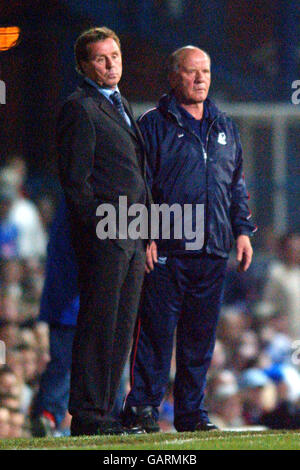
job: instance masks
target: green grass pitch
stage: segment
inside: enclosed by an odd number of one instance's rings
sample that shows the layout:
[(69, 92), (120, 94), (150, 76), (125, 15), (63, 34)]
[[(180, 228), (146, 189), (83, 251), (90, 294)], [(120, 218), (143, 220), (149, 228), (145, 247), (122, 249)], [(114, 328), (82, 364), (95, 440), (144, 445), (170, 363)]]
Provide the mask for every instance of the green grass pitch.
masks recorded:
[(208, 432), (180, 433), (170, 433), (148, 434), (137, 436), (100, 436), (98, 437), (92, 436), (87, 437), (18, 439), (0, 440), (0, 450), (45, 449), (62, 450), (167, 450), (267, 450), (300, 450), (300, 431), (293, 431), (231, 432), (212, 431)]

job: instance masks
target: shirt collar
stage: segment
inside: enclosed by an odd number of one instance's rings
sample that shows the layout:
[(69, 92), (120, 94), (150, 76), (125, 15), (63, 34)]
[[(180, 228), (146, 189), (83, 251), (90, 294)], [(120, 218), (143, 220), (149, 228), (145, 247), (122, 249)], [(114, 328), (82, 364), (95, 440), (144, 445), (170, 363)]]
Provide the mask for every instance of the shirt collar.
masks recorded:
[[(114, 89), (102, 87), (88, 77), (84, 76), (84, 80), (99, 91), (113, 106), (115, 104), (114, 103), (111, 98), (111, 95), (115, 92), (121, 93), (120, 92), (117, 84)], [(133, 127), (132, 126), (131, 120), (126, 110), (125, 111), (125, 119), (129, 127)]]
[(84, 79), (85, 81), (95, 88), (105, 97), (110, 100), (111, 95), (116, 91), (120, 93), (119, 89), (117, 85), (113, 89), (99, 86), (97, 83), (88, 77), (85, 76)]
[[(164, 112), (170, 112), (176, 119), (180, 125), (183, 125), (183, 117), (178, 107), (178, 103), (176, 99), (172, 90), (169, 94), (165, 94), (160, 98), (159, 103), (159, 108)], [(209, 123), (213, 121), (218, 115), (225, 115), (217, 107), (208, 97), (204, 102), (204, 119), (208, 121)]]

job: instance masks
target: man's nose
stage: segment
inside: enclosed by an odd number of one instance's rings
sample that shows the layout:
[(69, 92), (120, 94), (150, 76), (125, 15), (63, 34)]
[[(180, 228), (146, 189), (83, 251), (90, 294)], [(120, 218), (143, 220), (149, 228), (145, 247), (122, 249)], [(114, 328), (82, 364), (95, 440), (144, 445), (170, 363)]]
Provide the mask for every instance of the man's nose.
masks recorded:
[(112, 59), (108, 57), (107, 59), (106, 57), (106, 67), (109, 69), (112, 67), (113, 63)]
[(201, 71), (196, 71), (196, 73), (195, 80), (198, 81), (202, 81), (203, 75)]

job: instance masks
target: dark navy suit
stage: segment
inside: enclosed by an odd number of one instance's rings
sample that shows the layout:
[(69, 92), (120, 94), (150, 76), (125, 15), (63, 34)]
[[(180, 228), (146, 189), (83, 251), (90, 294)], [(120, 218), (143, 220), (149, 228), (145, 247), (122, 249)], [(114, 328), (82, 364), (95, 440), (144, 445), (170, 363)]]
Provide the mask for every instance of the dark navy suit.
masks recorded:
[(59, 157), (59, 167), (60, 181), (64, 192), (69, 213), (71, 237), (78, 267), (78, 276), (80, 296), (80, 305), (75, 336), (73, 345), (69, 410), (76, 422), (94, 429), (101, 421), (107, 421), (114, 404), (126, 360), (128, 355), (134, 328), (144, 273), (145, 249), (141, 240), (123, 239), (99, 239), (95, 231), (100, 219), (96, 214), (98, 207), (105, 202), (115, 207), (117, 216), (119, 212), (119, 196), (126, 196), (128, 204), (149, 202), (150, 198), (145, 179), (145, 154), (142, 137), (135, 123), (128, 103), (123, 99), (123, 104), (132, 124), (131, 128), (115, 107), (97, 90), (85, 81), (66, 101), (60, 110), (57, 122), (57, 146)]

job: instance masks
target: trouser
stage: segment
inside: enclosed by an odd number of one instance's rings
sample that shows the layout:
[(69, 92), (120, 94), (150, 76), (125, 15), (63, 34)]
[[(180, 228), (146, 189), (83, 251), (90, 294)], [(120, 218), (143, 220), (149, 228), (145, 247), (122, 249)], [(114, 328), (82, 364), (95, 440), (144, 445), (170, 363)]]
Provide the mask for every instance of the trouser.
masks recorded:
[(96, 422), (107, 418), (113, 407), (124, 367), (130, 348), (139, 301), (141, 288), (144, 276), (145, 254), (143, 240), (131, 241), (128, 245), (128, 249), (124, 250), (111, 240), (99, 240), (92, 237), (85, 241), (77, 239), (74, 244), (79, 270), (80, 307), (73, 347), (73, 351), (69, 410), (72, 415), (87, 422)]
[(57, 428), (65, 416), (68, 405), (70, 385), (70, 377), (71, 363), (72, 347), (75, 331), (75, 326), (67, 326), (59, 324), (50, 324), (49, 328), (50, 335), (49, 339), (50, 345), (50, 360), (41, 378), (39, 390), (34, 402), (32, 412), (33, 416), (37, 416), (41, 415), (43, 411), (48, 411), (54, 416)]
[(176, 371), (174, 387), (174, 424), (183, 424), (191, 427), (201, 420), (207, 420), (207, 414), (203, 403), (207, 372), (214, 348), (217, 322), (221, 304), (226, 266), (226, 259), (210, 255), (202, 255), (194, 258), (172, 257), (166, 259), (160, 258), (153, 271), (145, 277), (131, 357), (131, 390), (126, 400), (126, 406), (152, 406), (154, 410), (154, 417), (158, 419), (158, 408), (164, 396), (169, 380), (170, 365), (172, 354), (174, 334), (176, 327)]

